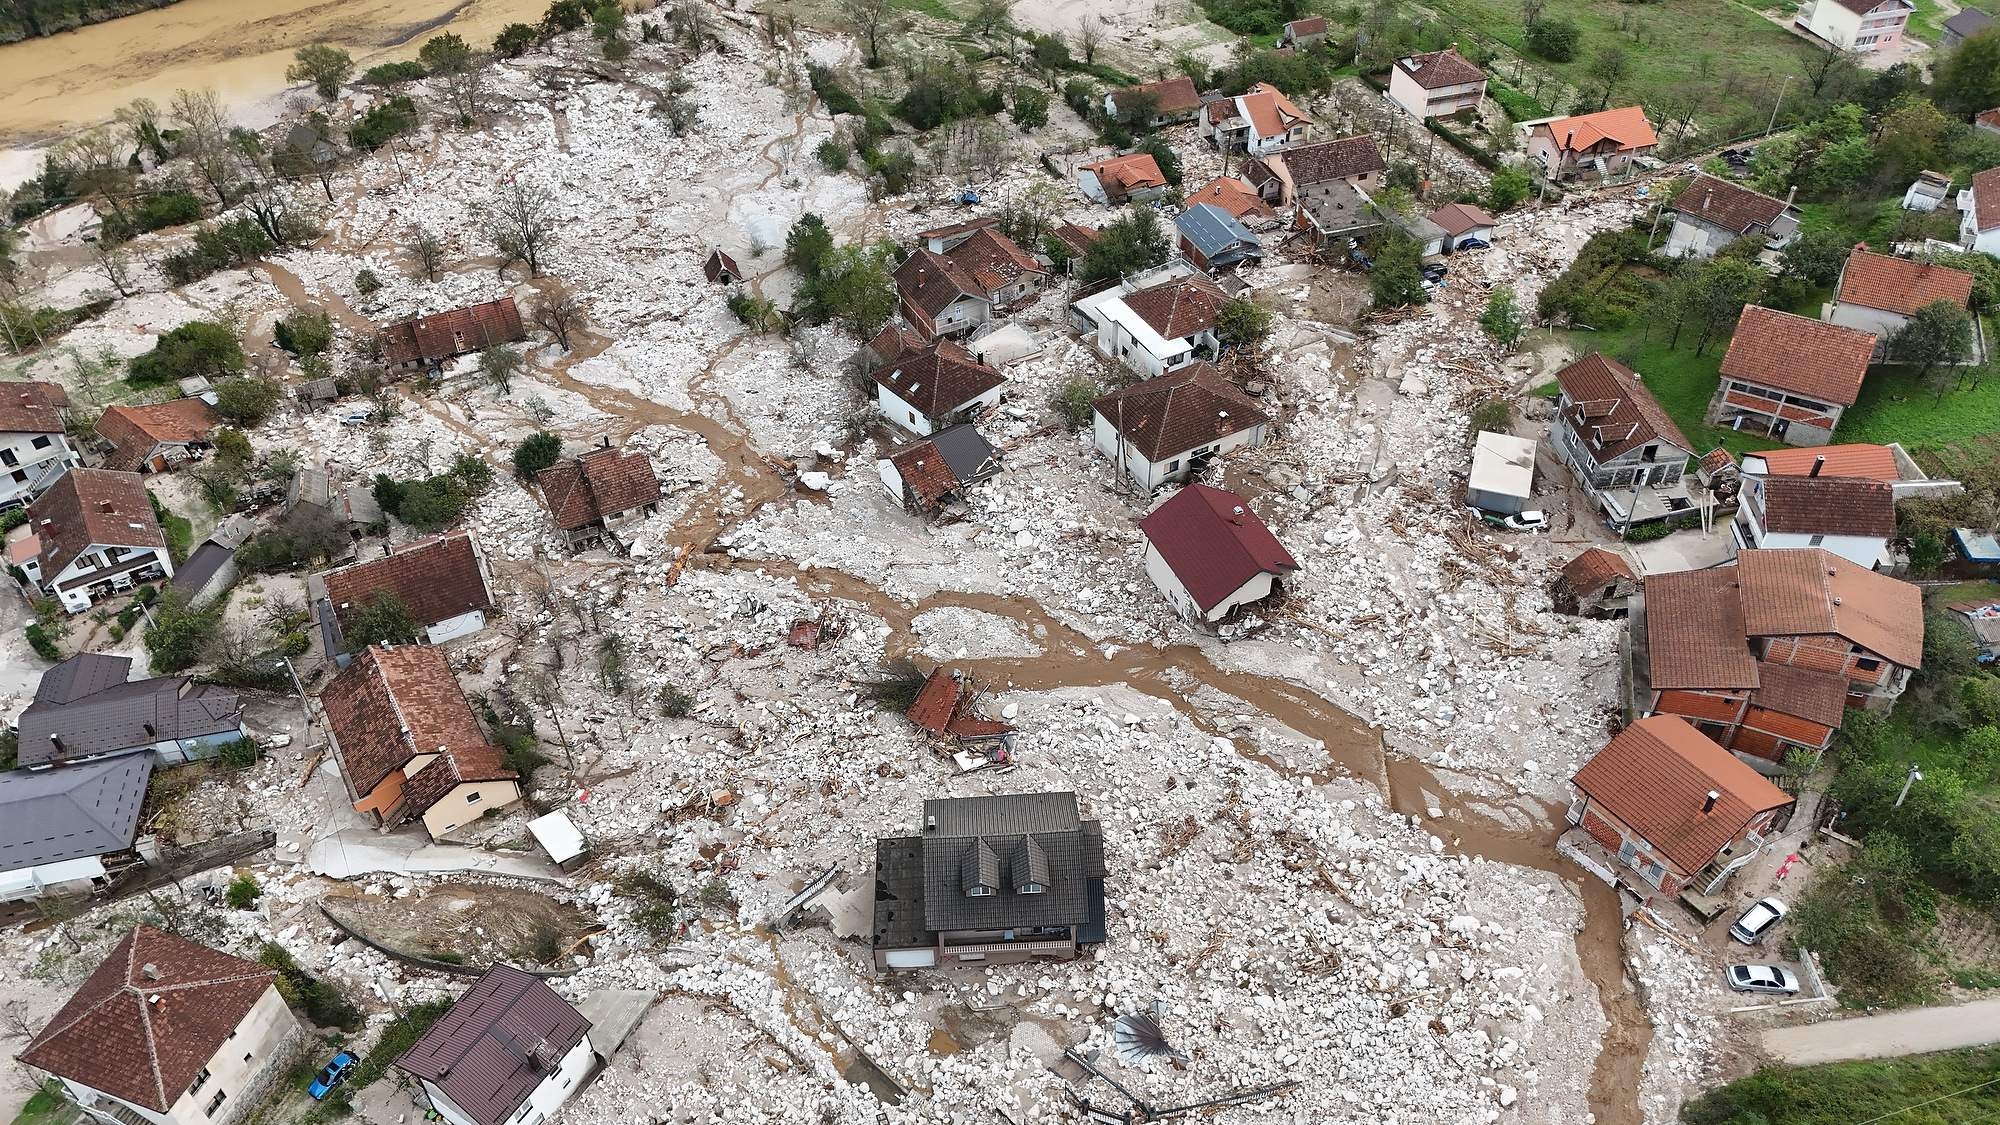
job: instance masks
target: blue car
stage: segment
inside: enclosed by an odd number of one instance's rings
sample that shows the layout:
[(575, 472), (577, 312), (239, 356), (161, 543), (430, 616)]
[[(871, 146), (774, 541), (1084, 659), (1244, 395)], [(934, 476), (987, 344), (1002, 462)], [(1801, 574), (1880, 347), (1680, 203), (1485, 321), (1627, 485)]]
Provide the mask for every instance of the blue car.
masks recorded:
[(316, 1076), (309, 1087), (310, 1096), (316, 1100), (325, 1098), (347, 1075), (358, 1064), (359, 1059), (346, 1050), (340, 1050)]

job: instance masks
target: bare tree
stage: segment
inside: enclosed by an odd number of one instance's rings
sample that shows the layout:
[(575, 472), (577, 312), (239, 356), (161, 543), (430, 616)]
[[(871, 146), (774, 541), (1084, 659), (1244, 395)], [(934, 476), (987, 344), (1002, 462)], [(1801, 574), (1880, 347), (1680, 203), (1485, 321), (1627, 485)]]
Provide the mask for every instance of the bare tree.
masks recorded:
[(1081, 20), (1078, 32), (1078, 42), (1082, 49), (1086, 64), (1094, 64), (1095, 53), (1101, 43), (1103, 25), (1101, 19), (1087, 13)]
[(480, 116), (486, 85), (486, 71), (482, 65), (468, 64), (447, 71), (440, 77), (446, 96), (461, 127), (470, 127)]
[(151, 99), (141, 97), (115, 112), (114, 117), (118, 124), (126, 129), (135, 148), (150, 152), (157, 161), (164, 161), (171, 155), (165, 144), (160, 128), (162, 117), (158, 104)]
[(479, 366), (482, 373), (494, 388), (497, 396), (504, 397), (510, 394), (512, 379), (522, 362), (522, 354), (501, 344), (492, 344), (480, 353)]
[(867, 49), (867, 66), (878, 67), (882, 64), (881, 41), (896, 30), (898, 23), (891, 0), (843, 0), (842, 9), (848, 23), (865, 42)]
[(551, 209), (554, 199), (553, 194), (544, 186), (516, 179), (505, 188), (490, 207), (488, 232), (504, 259), (501, 269), (515, 261), (523, 261), (528, 265), (531, 277), (539, 276), (541, 255), (555, 239)]
[(1812, 96), (1818, 97), (1826, 87), (1838, 77), (1843, 79), (1852, 71), (1851, 58), (1846, 52), (1838, 50), (1808, 52), (1803, 63), (1803, 70)]
[(66, 139), (51, 149), (48, 158), (51, 163), (66, 170), (74, 187), (82, 194), (96, 193), (106, 200), (121, 217), (125, 212), (125, 199), (132, 185), (132, 176), (127, 166), (125, 144), (117, 132), (99, 127)]
[(89, 243), (97, 271), (104, 276), (121, 298), (131, 297), (133, 287), (129, 261), (120, 248), (101, 238)]
[(550, 333), (565, 351), (570, 349), (572, 332), (580, 330), (588, 325), (587, 313), (581, 301), (565, 289), (546, 295), (536, 309), (535, 322)]
[(216, 198), (218, 205), (226, 207), (233, 199), (231, 190), (238, 176), (238, 150), (229, 143), (229, 122), (219, 95), (212, 89), (194, 91), (178, 89), (170, 102), (169, 115), (177, 131), (175, 143), (178, 152), (188, 157), (195, 170)]
[(1546, 0), (1521, 0), (1521, 10), (1524, 28), (1532, 28), (1539, 20), (1546, 6)]
[(441, 239), (434, 232), (422, 227), (415, 227), (412, 232), (411, 250), (428, 281), (437, 282), (443, 267), (444, 246)]

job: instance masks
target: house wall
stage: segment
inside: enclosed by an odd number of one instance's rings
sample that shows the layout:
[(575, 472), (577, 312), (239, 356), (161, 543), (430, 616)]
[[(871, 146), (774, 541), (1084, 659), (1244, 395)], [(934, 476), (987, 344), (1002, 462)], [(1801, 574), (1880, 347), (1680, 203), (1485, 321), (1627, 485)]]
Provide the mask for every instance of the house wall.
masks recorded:
[[(1608, 489), (1629, 489), (1636, 482), (1644, 486), (1671, 486), (1683, 478), (1689, 454), (1662, 441), (1656, 441), (1612, 458), (1600, 460), (1586, 438), (1568, 421), (1560, 421), (1551, 427), (1552, 444), (1559, 456), (1593, 495)], [(1568, 410), (1570, 402), (1565, 394), (1559, 401), (1559, 412)]]
[(969, 331), (990, 319), (990, 307), (986, 301), (972, 297), (961, 297), (940, 312), (932, 321), (932, 337), (950, 336)]
[(63, 434), (0, 433), (0, 509), (27, 503), (44, 491), (69, 468), (81, 464), (81, 458)]
[[(232, 1125), (245, 1119), (282, 1078), (305, 1045), (304, 1031), (273, 985), (268, 987), (231, 1036), (218, 1049), (206, 1066), (210, 1076), (195, 1091), (183, 1091), (165, 1114), (133, 1104), (70, 1079), (61, 1079), (67, 1095), (94, 1119), (109, 1125), (123, 1125), (112, 1113), (113, 1104), (121, 1111), (157, 1125)], [(217, 1092), (226, 1095), (212, 1116), (206, 1110)]]
[(440, 644), (478, 632), (486, 626), (484, 610), (475, 609), (430, 625), (423, 634), (427, 643)]
[[(507, 1120), (506, 1125), (538, 1125), (549, 1118), (575, 1091), (582, 1079), (588, 1075), (596, 1063), (595, 1049), (586, 1035), (527, 1097)], [(455, 1103), (434, 1082), (420, 1078), (419, 1083), (431, 1104), (443, 1120), (458, 1125), (480, 1125), (477, 1119)]]
[(1256, 575), (1204, 614), (1178, 577), (1152, 544), (1148, 541), (1144, 556), (1144, 566), (1148, 576), (1180, 615), (1190, 620), (1204, 620), (1212, 623), (1221, 620), (1237, 607), (1260, 600), (1271, 594), (1273, 583), (1272, 576), (1266, 572)]
[(1863, 18), (1833, 0), (1813, 0), (1797, 12), (1795, 24), (1842, 50), (1856, 50), (1855, 41)]
[(1834, 728), (1757, 706), (1755, 691), (1723, 689), (1678, 689), (1656, 692), (1643, 714), (1673, 714), (1684, 718), (1700, 732), (1753, 765), (1764, 766), (1781, 762), (1792, 747), (1817, 752), (1829, 746)]
[(1960, 243), (1969, 250), (1994, 256), (2000, 256), (2000, 226), (1980, 233), (1977, 228), (1977, 217), (1971, 191), (1966, 191), (1966, 205), (1961, 212)]
[(1656, 888), (1668, 896), (1677, 895), (1686, 884), (1689, 874), (1677, 868), (1650, 843), (1592, 800), (1587, 799), (1580, 823), (1592, 839), (1612, 853), (1619, 863), (1630, 870), (1642, 884)]
[(1874, 710), (1889, 706), (1907, 685), (1910, 672), (1875, 654), (1834, 634), (1755, 638), (1753, 646), (1763, 660), (1844, 675), (1849, 681), (1848, 706)]
[(877, 463), (878, 477), (894, 502), (900, 507), (905, 505), (909, 499), (906, 487), (893, 462), (887, 458), (880, 458)]
[(1739, 379), (1721, 378), (1705, 414), (1705, 422), (1738, 430), (1765, 434), (1790, 445), (1802, 447), (1826, 444), (1836, 430), (1845, 408), (1839, 404), (1821, 402)]
[(1080, 168), (1077, 173), (1077, 185), (1079, 192), (1091, 201), (1101, 204), (1106, 204), (1110, 202), (1106, 189), (1094, 172)]
[[(1157, 462), (1149, 461), (1134, 445), (1123, 443), (1123, 472), (1140, 487), (1150, 492), (1170, 483), (1187, 479), (1191, 461), (1205, 452), (1217, 457), (1226, 456), (1238, 449), (1261, 445), (1266, 441), (1268, 425), (1260, 424)], [(1116, 429), (1103, 415), (1093, 412), (1093, 443), (1098, 451), (1115, 462), (1119, 462), (1120, 439)]]
[(1877, 340), (1874, 356), (1878, 359), (1884, 354), (1886, 341), (1907, 322), (1907, 317), (1897, 313), (1869, 308), (1851, 303), (1834, 301), (1823, 318), (1828, 322), (1875, 333)]
[[(158, 578), (170, 578), (174, 572), (171, 558), (164, 548), (143, 547), (139, 548), (95, 544), (83, 552), (60, 573), (40, 583), (44, 591), (56, 597), (69, 613), (84, 612), (99, 599)], [(116, 549), (124, 553), (116, 561), (99, 562), (107, 551)]]
[(459, 784), (422, 813), (421, 819), (430, 835), (435, 839), (481, 818), (488, 810), (505, 808), (521, 800), (518, 782), (511, 779)]
[(1392, 66), (1387, 96), (1406, 112), (1423, 119), (1447, 115), (1476, 106), (1485, 93), (1485, 80), (1426, 90), (1398, 64)]
[(1740, 506), (1732, 525), (1732, 537), (1736, 549), (1781, 549), (1819, 547), (1863, 567), (1878, 569), (1886, 564), (1887, 540), (1883, 538), (1769, 532), (1762, 527), (1761, 514), (1752, 515), (1746, 506)]

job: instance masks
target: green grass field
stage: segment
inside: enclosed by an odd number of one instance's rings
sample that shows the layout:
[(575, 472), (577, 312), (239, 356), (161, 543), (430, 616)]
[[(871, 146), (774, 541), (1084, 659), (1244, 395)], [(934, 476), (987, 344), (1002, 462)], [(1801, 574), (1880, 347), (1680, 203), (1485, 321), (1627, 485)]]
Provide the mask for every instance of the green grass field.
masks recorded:
[(50, 1083), (36, 1092), (13, 1121), (13, 1125), (52, 1125), (77, 1119), (78, 1115), (71, 1104), (54, 1092), (54, 1084)]
[[(1587, 77), (1592, 63), (1602, 49), (1615, 44), (1625, 50), (1630, 71), (1613, 94), (1612, 106), (1651, 99), (1682, 83), (1707, 85), (1716, 99), (1700, 120), (1713, 124), (1752, 110), (1769, 111), (1770, 103), (1764, 100), (1788, 74), (1798, 74), (1810, 48), (1778, 26), (1730, 0), (1676, 0), (1671, 4), (1606, 5), (1577, 0), (1549, 0), (1545, 16), (1569, 18), (1583, 30), (1582, 41), (1575, 60), (1554, 64), (1529, 55), (1536, 65), (1549, 69), (1573, 85), (1595, 90), (1597, 83)], [(1524, 55), (1524, 32), (1517, 0), (1436, 0), (1432, 5), (1446, 21), (1498, 40)], [(1746, 79), (1743, 93), (1728, 96), (1723, 89), (1722, 77), (1733, 73)], [(1631, 20), (1631, 29), (1621, 28), (1621, 20)]]
[(1684, 1107), (1680, 1120), (1688, 1125), (1844, 1125), (1873, 1121), (1931, 1125), (1968, 1125), (2000, 1118), (2000, 1083), (1992, 1080), (2000, 1071), (2000, 1048), (1989, 1047), (1887, 1060), (1840, 1063), (1806, 1068), (1771, 1067), (1712, 1091)]

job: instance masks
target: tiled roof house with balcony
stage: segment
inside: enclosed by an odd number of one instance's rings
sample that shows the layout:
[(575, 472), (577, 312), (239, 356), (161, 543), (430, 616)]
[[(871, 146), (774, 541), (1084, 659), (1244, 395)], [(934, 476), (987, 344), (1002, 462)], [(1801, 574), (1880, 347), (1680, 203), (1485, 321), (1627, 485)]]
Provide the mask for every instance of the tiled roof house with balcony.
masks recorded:
[(1564, 367), (1557, 375), (1559, 387), (1557, 418), (1551, 429), (1551, 442), (1558, 455), (1616, 528), (1664, 518), (1694, 509), (1683, 477), (1694, 448), (1631, 369), (1595, 352)]

